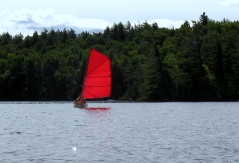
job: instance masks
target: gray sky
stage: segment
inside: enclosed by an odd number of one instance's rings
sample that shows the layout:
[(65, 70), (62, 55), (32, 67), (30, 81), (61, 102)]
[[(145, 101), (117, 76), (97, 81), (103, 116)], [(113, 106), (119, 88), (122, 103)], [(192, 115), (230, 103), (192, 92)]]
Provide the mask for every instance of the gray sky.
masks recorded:
[(159, 27), (178, 28), (186, 20), (191, 21), (193, 20), (198, 21), (200, 16), (204, 11), (210, 19), (221, 21), (226, 18), (232, 21), (239, 20), (239, 0), (83, 0), (6, 0), (0, 0), (0, 35), (4, 32), (8, 32), (13, 36), (21, 33), (25, 36), (28, 35), (32, 35), (34, 31), (42, 32), (44, 28), (52, 28), (55, 30), (64, 28), (68, 29), (72, 28), (77, 33), (83, 30), (91, 31), (92, 30), (104, 30), (107, 26), (111, 27), (115, 23), (121, 22), (124, 24), (128, 21), (133, 25), (139, 22), (141, 23), (146, 21), (150, 24), (156, 22)]

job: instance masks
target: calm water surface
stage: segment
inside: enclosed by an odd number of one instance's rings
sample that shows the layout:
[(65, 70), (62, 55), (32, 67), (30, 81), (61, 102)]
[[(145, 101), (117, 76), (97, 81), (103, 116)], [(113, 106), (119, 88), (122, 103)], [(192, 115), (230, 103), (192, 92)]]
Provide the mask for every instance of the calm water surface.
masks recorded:
[(132, 103), (89, 103), (90, 108), (86, 109), (80, 109), (74, 108), (71, 102), (60, 102), (56, 103), (52, 102), (38, 103), (2, 102), (0, 105), (0, 140), (0, 162), (8, 162), (13, 163), (26, 162), (37, 163), (73, 162), (82, 163), (106, 162), (147, 163), (170, 162), (174, 163), (181, 162), (186, 162), (190, 163), (197, 162), (239, 162), (239, 102), (229, 103)]

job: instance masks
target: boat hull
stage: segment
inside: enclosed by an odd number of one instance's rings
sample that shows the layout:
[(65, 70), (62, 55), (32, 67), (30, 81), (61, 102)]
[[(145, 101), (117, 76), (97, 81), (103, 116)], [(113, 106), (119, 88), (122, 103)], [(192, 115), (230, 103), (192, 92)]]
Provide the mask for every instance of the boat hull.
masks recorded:
[(81, 103), (73, 103), (75, 108), (86, 108), (87, 106), (87, 104)]

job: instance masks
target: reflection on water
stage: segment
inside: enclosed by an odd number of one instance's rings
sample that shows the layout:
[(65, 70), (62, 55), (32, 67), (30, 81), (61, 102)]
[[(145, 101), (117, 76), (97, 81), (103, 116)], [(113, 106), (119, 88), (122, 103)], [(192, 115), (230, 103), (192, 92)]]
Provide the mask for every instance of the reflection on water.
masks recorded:
[(238, 137), (239, 125), (239, 103), (111, 103), (90, 103), (90, 107), (85, 109), (78, 109), (73, 107), (72, 103), (66, 102), (56, 103), (58, 102), (36, 103), (30, 102), (26, 103), (16, 102), (18, 103), (6, 102), (0, 104), (0, 122), (1, 126), (0, 131), (1, 140), (0, 145), (0, 162), (77, 162), (141, 162), (239, 162), (239, 141)]
[(94, 111), (107, 111), (111, 109), (107, 107), (87, 107), (89, 108), (85, 108), (85, 110)]

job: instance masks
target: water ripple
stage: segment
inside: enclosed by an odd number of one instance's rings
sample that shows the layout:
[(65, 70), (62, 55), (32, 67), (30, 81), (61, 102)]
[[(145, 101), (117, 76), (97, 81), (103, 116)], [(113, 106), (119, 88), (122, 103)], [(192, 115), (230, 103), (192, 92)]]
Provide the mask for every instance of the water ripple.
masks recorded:
[(239, 103), (90, 103), (91, 108), (83, 109), (77, 109), (73, 107), (71, 102), (36, 102), (14, 103), (10, 102), (0, 103), (1, 124), (0, 133), (1, 139), (0, 158), (0, 162), (47, 162), (88, 162), (92, 163), (97, 162), (179, 162), (238, 162), (239, 158), (239, 135), (237, 131), (239, 131)]

